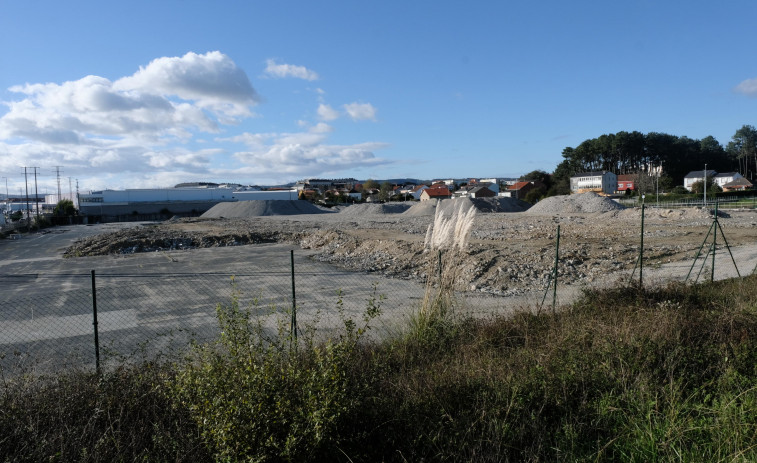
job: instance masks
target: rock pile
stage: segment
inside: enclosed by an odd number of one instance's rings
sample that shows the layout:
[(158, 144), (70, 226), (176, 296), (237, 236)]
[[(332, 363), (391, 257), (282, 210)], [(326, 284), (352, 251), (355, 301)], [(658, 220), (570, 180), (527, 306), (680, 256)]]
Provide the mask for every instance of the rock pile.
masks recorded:
[(574, 213), (603, 213), (615, 210), (625, 209), (624, 207), (611, 199), (604, 197), (592, 192), (577, 194), (547, 197), (528, 209), (527, 213), (537, 215), (554, 215)]
[(312, 214), (331, 213), (333, 212), (315, 205), (308, 201), (296, 200), (250, 200), (248, 201), (226, 202), (217, 204), (202, 215), (201, 218), (236, 218), (283, 215)]

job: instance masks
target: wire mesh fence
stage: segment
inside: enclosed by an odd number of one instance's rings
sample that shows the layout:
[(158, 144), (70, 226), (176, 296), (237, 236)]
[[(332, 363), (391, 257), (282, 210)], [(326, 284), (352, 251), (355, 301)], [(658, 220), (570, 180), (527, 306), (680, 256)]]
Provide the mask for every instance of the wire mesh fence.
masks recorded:
[[(294, 317), (299, 331), (313, 325), (323, 338), (339, 333), (346, 319), (360, 321), (372, 302), (380, 305), (381, 315), (373, 321), (369, 334), (376, 339), (400, 333), (423, 302), (426, 285), (417, 279), (392, 278), (375, 273), (341, 271), (332, 266), (295, 265), (293, 256), (265, 269), (251, 265), (252, 271), (218, 272), (151, 272), (149, 267), (137, 272), (118, 273), (111, 268), (89, 272), (28, 273), (0, 274), (0, 365), (4, 374), (53, 371), (65, 368), (93, 368), (99, 363), (106, 367), (125, 361), (181, 356), (193, 342), (209, 342), (219, 335), (216, 308), (236, 301), (260, 320), (265, 329), (273, 333), (282, 326), (289, 330)], [(757, 247), (749, 237), (742, 236), (737, 248), (728, 243), (730, 229), (721, 225), (716, 215), (700, 233), (670, 241), (676, 222), (657, 222), (644, 226), (643, 211), (637, 228), (626, 232), (638, 236), (638, 244), (623, 245), (624, 254), (614, 250), (598, 256), (590, 266), (577, 267), (575, 254), (565, 250), (582, 243), (581, 233), (557, 233), (553, 245), (543, 249), (545, 263), (528, 270), (535, 275), (529, 287), (504, 295), (459, 285), (455, 305), (459, 314), (480, 317), (506, 314), (516, 310), (546, 310), (574, 301), (586, 288), (604, 288), (624, 284), (651, 286), (673, 281), (697, 282), (751, 275), (757, 264)]]

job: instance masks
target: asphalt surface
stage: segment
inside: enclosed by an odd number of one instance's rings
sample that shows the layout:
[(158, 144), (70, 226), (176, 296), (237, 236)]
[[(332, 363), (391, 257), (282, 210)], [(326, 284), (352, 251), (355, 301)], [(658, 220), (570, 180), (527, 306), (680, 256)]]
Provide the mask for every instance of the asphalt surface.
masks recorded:
[(347, 272), (309, 258), (312, 253), (290, 245), (269, 244), (77, 258), (62, 258), (64, 250), (77, 239), (141, 224), (99, 224), (61, 227), (24, 235), (18, 239), (0, 240), (0, 354), (0, 364), (7, 372), (35, 370), (40, 371), (77, 366), (92, 367), (95, 359), (94, 326), (94, 306), (96, 302), (100, 356), (103, 363), (160, 355), (172, 355), (185, 351), (191, 340), (208, 341), (220, 333), (215, 309), (237, 300), (240, 308), (254, 315), (267, 335), (274, 335), (278, 329), (289, 330), (293, 303), (292, 265), (295, 270), (294, 284), (298, 333), (305, 336), (312, 325), (318, 327), (318, 336), (328, 336), (343, 327), (345, 318), (354, 319), (359, 325), (371, 300), (380, 305), (383, 314), (372, 323), (372, 334), (379, 335), (396, 329), (420, 302), (424, 287), (414, 282), (386, 278), (372, 274)]

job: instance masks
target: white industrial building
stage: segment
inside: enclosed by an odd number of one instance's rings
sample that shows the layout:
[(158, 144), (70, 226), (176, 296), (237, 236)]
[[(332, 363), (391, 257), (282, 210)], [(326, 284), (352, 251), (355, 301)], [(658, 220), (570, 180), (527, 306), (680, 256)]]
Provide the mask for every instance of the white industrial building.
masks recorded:
[(298, 198), (296, 190), (279, 190), (267, 191), (252, 187), (243, 187), (239, 185), (223, 185), (204, 184), (197, 186), (155, 189), (98, 190), (79, 195), (79, 210), (82, 215), (93, 217), (98, 221), (152, 220), (171, 215), (199, 215), (221, 202), (257, 200), (289, 200)]

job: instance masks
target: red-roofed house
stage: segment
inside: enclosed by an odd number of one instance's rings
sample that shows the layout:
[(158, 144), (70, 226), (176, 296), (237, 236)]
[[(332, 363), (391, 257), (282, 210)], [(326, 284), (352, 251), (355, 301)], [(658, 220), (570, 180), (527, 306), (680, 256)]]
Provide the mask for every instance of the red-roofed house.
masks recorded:
[(434, 199), (446, 199), (451, 197), (450, 190), (446, 186), (442, 185), (434, 185), (433, 187), (427, 188), (423, 190), (420, 196), (420, 200), (423, 201)]
[(518, 199), (524, 199), (528, 192), (543, 185), (540, 181), (520, 181), (508, 186), (505, 195)]

